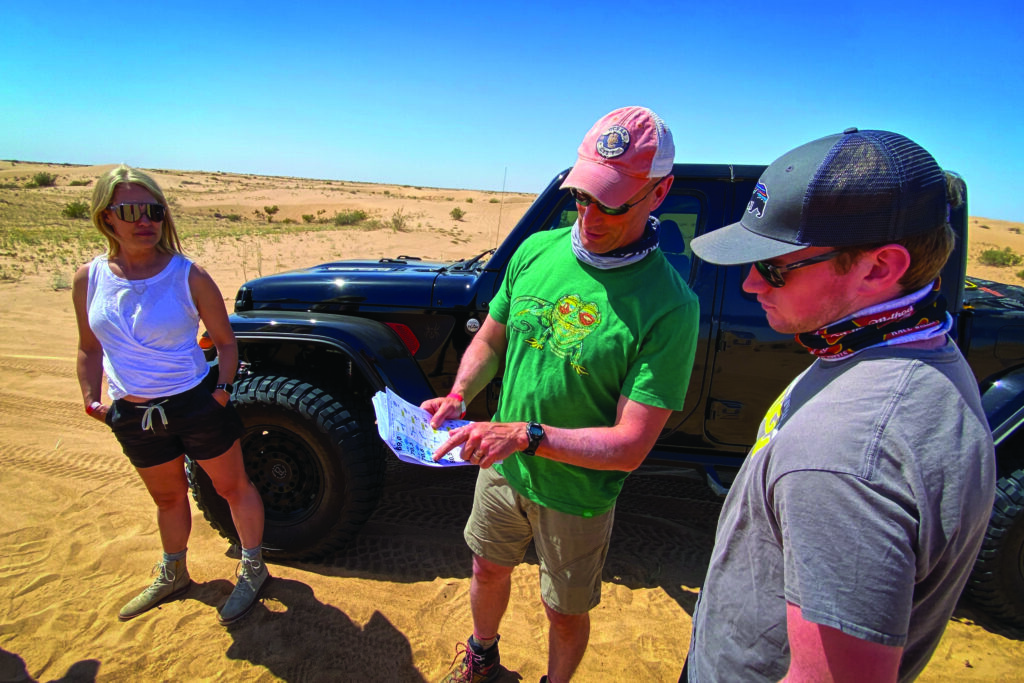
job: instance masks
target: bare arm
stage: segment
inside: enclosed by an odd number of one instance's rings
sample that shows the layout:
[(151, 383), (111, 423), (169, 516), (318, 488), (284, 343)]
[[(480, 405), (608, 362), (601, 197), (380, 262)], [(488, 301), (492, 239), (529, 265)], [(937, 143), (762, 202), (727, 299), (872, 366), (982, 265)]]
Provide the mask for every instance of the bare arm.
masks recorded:
[[(103, 374), (102, 363), (103, 350), (101, 344), (89, 326), (87, 306), (88, 280), (89, 265), (87, 264), (78, 269), (74, 277), (72, 288), (73, 305), (75, 312), (79, 339), (76, 363), (77, 376), (81, 388), (84, 405), (87, 408), (95, 402), (102, 403), (102, 378)], [(92, 417), (101, 421), (105, 418), (109, 406), (104, 406), (91, 412)]]
[[(556, 461), (597, 470), (632, 471), (642, 464), (672, 412), (668, 409), (650, 406), (620, 396), (615, 424), (610, 427), (569, 429), (544, 426), (545, 436), (536, 452), (536, 457), (543, 457)], [(503, 423), (479, 422), (451, 431), (449, 440), (435, 452), (435, 461), (457, 446), (463, 445), (462, 458), (486, 468), (527, 447), (526, 422)]]
[(862, 681), (896, 681), (903, 648), (883, 645), (857, 638), (830, 627), (807, 621), (803, 617), (799, 606), (787, 602), (787, 626), (791, 657), (790, 667), (784, 681), (792, 683), (800, 683), (806, 681), (830, 681), (858, 683)]
[[(474, 337), (462, 358), (451, 393), (460, 394), (467, 404), (493, 379), (506, 352), (507, 345), (506, 326), (487, 316), (481, 328)], [(423, 402), (420, 406), (433, 415), (431, 424), (435, 429), (441, 425), (443, 421), (460, 417), (461, 407), (459, 400), (447, 397), (439, 397)]]
[[(238, 368), (238, 351), (237, 342), (229, 321), (227, 311), (220, 290), (210, 275), (197, 265), (193, 264), (189, 274), (189, 285), (193, 299), (206, 330), (217, 351), (219, 372), (218, 383), (232, 383)], [(215, 399), (223, 405), (231, 398), (225, 391), (218, 389), (213, 394)]]

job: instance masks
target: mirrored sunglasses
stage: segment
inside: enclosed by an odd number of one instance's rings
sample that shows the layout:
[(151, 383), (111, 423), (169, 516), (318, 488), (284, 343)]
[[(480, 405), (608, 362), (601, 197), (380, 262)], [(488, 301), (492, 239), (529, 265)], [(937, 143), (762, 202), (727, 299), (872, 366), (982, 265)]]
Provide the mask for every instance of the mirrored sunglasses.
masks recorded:
[(165, 209), (160, 203), (148, 203), (126, 202), (107, 207), (111, 210), (123, 221), (134, 223), (140, 220), (144, 213), (152, 222), (159, 222), (164, 220), (165, 216)]
[(785, 284), (783, 273), (833, 259), (837, 257), (841, 252), (835, 250), (805, 259), (794, 262), (781, 267), (762, 261), (757, 261), (753, 263), (754, 267), (769, 285), (775, 288), (782, 288)]

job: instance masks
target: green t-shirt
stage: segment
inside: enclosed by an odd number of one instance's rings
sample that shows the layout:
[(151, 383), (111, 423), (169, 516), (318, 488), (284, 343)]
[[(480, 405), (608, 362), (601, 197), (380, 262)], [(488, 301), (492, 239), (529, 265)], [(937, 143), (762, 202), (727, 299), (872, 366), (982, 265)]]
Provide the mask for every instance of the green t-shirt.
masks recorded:
[[(698, 299), (658, 249), (636, 264), (604, 271), (579, 262), (572, 251), (569, 227), (536, 234), (524, 242), (511, 259), (502, 286), (490, 305), (489, 315), (506, 326), (508, 341), (505, 372), (495, 421), (535, 421), (556, 427), (577, 428), (614, 425), (619, 395), (650, 406), (681, 410), (694, 360), (699, 314)], [(496, 467), (518, 492), (540, 505), (586, 517), (602, 514), (612, 508), (628, 472), (595, 470), (516, 453)]]

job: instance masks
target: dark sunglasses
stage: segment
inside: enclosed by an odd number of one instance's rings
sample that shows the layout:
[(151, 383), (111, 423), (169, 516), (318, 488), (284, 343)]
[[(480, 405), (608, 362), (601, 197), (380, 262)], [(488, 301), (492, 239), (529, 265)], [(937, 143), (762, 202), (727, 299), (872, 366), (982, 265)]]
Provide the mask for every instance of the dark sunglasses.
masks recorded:
[(165, 209), (160, 203), (146, 203), (126, 202), (107, 207), (111, 210), (122, 220), (127, 222), (134, 223), (140, 220), (144, 213), (152, 222), (159, 222), (164, 220), (165, 216)]
[(602, 204), (589, 195), (575, 188), (569, 188), (569, 191), (577, 204), (582, 207), (586, 207), (593, 204), (604, 214), (613, 216), (625, 214), (629, 210), (643, 201), (662, 181), (657, 182), (646, 193), (635, 202), (622, 205), (618, 207), (609, 207)]
[(775, 288), (780, 288), (785, 285), (784, 272), (790, 271), (826, 261), (836, 258), (842, 252), (834, 251), (827, 252), (780, 267), (763, 261), (757, 261), (753, 263), (754, 267), (769, 285)]

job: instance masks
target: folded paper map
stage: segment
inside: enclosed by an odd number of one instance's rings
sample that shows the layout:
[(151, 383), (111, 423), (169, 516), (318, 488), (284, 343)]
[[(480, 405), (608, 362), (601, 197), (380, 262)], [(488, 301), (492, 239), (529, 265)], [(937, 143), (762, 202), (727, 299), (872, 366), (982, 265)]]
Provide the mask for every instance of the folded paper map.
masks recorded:
[(447, 453), (436, 463), (433, 459), (434, 451), (448, 440), (448, 431), (471, 423), (464, 420), (446, 420), (439, 429), (433, 429), (430, 424), (431, 415), (426, 411), (404, 400), (388, 388), (385, 392), (378, 392), (373, 396), (372, 401), (376, 414), (378, 429), (381, 438), (401, 460), (415, 464), (439, 467), (466, 465), (471, 464), (461, 459), (461, 446), (453, 449)]

